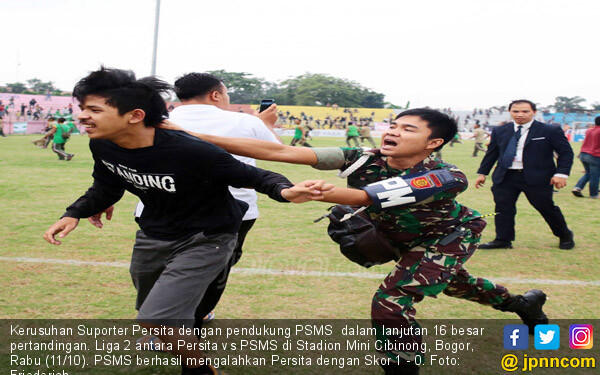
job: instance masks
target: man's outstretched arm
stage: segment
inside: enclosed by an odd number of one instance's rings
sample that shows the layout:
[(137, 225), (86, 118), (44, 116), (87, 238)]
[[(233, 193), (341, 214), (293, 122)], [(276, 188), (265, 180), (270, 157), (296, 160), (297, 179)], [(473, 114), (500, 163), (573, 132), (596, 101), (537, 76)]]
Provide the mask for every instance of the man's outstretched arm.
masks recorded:
[(346, 205), (355, 206), (369, 206), (373, 203), (366, 192), (364, 190), (336, 187), (327, 191), (321, 191), (321, 195), (315, 194), (311, 197), (312, 200)]
[(266, 141), (246, 138), (237, 138), (223, 137), (198, 133), (187, 131), (170, 122), (167, 122), (160, 126), (167, 129), (184, 131), (191, 135), (216, 145), (224, 149), (228, 152), (236, 155), (249, 157), (261, 160), (284, 162), (296, 164), (315, 165), (318, 161), (315, 152), (308, 148), (289, 146)]
[(327, 202), (350, 205), (371, 206), (377, 211), (393, 207), (427, 203), (432, 201), (453, 198), (467, 188), (467, 180), (463, 173), (457, 170), (452, 171), (440, 169), (417, 173), (400, 177), (395, 177), (368, 184), (360, 189), (344, 188), (337, 188), (327, 191), (323, 191), (322, 197), (316, 195), (311, 199)]
[(84, 218), (92, 216), (109, 208), (121, 198), (124, 193), (124, 189), (120, 188), (115, 188), (104, 185), (95, 180), (93, 184), (84, 195), (68, 207), (66, 211), (61, 218), (48, 229), (44, 234), (44, 239), (51, 244), (59, 245), (62, 243), (54, 238), (57, 233), (60, 239), (64, 237), (77, 227), (80, 218)]
[(124, 188), (115, 181), (108, 170), (96, 160), (93, 173), (94, 181), (92, 185), (85, 194), (67, 208), (66, 211), (57, 222), (52, 225), (43, 235), (44, 239), (48, 242), (55, 245), (59, 245), (62, 243), (54, 238), (56, 234), (60, 238), (64, 237), (77, 227), (80, 218), (87, 218), (105, 210), (121, 199), (124, 193)]

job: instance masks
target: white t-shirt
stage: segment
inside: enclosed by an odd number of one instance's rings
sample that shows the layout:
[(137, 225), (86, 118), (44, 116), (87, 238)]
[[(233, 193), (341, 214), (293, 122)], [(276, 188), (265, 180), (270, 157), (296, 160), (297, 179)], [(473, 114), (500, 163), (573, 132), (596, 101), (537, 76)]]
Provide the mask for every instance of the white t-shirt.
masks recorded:
[[(178, 106), (169, 114), (169, 120), (187, 130), (200, 133), (227, 137), (250, 138), (280, 143), (275, 136), (258, 117), (243, 113), (222, 110), (214, 105), (196, 104)], [(249, 208), (242, 220), (256, 219), (259, 214), (257, 204), (257, 197), (256, 192), (252, 189), (245, 189), (229, 187), (234, 198), (241, 200), (249, 204)], [(232, 155), (238, 160), (249, 165), (256, 166), (255, 159), (236, 155)], [(136, 211), (136, 216), (140, 215), (144, 205), (139, 201)]]

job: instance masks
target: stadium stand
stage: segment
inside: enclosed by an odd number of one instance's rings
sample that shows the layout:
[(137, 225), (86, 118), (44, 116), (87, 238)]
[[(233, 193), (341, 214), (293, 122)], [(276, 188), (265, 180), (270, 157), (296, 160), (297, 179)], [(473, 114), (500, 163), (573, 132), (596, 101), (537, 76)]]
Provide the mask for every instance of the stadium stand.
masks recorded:
[(571, 125), (575, 122), (588, 123), (593, 123), (595, 118), (599, 114), (585, 113), (566, 113), (559, 112), (555, 113), (544, 113), (543, 116), (545, 123), (555, 123)]
[[(337, 108), (322, 106), (323, 107), (311, 106), (294, 106), (278, 105), (278, 109), (284, 113), (289, 111), (291, 116), (300, 117), (302, 112), (308, 116), (313, 116), (314, 119), (323, 119), (329, 116), (333, 118), (340, 116), (344, 116), (348, 117), (349, 113), (345, 113), (343, 108)], [(380, 122), (395, 114), (394, 110), (390, 109), (376, 108), (348, 108), (351, 112), (352, 116), (360, 118), (363, 117), (373, 117), (373, 121)]]
[[(362, 119), (371, 119), (367, 122), (371, 125), (384, 123), (394, 117), (400, 110), (377, 108), (347, 108), (332, 106), (296, 106), (278, 105), (279, 112), (285, 120), (278, 123), (281, 127), (288, 128), (293, 127), (292, 122), (288, 118), (313, 119), (309, 124), (318, 129), (317, 119), (322, 123), (326, 118), (335, 119), (346, 118), (344, 122), (336, 121), (335, 129), (343, 128), (351, 118)], [(40, 120), (44, 120), (49, 112), (55, 114), (57, 110), (64, 114), (68, 113), (67, 108), (71, 105), (74, 119), (80, 111), (77, 100), (69, 96), (54, 96), (4, 93), (0, 93), (0, 100), (4, 106), (9, 106), (10, 101), (13, 97), (13, 105), (8, 108), (9, 115), (4, 117), (3, 126), (6, 134), (14, 133), (12, 123), (21, 122), (28, 122), (27, 134), (39, 132), (40, 122), (30, 118), (19, 117), (21, 105), (26, 105), (28, 109), (30, 102), (33, 98), (42, 109)], [(442, 110), (457, 119), (460, 131), (471, 131), (473, 126), (477, 121), (485, 127), (491, 127), (511, 121), (510, 114), (506, 111), (491, 109), (467, 111), (454, 111), (450, 109)], [(580, 133), (587, 128), (587, 124), (592, 123), (597, 114), (589, 113), (543, 113), (539, 111), (536, 119), (544, 122), (563, 126), (569, 139), (578, 141), (582, 138)], [(256, 114), (259, 106), (258, 104), (232, 104), (230, 110), (252, 114)], [(180, 102), (168, 102), (169, 107), (177, 107)]]

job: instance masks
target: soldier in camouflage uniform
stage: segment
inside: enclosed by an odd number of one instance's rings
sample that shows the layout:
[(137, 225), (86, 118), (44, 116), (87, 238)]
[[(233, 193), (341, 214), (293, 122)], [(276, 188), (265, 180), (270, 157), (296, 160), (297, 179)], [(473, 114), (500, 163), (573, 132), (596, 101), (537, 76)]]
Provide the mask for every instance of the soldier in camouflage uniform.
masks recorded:
[[(478, 245), (481, 233), (486, 224), (478, 212), (456, 202), (455, 197), (467, 188), (467, 177), (454, 166), (434, 157), (432, 153), (454, 138), (457, 131), (456, 122), (444, 113), (428, 109), (414, 109), (400, 113), (382, 137), (381, 148), (367, 151), (357, 148), (299, 148), (248, 139), (219, 137), (190, 133), (208, 141), (214, 143), (232, 153), (260, 159), (310, 165), (318, 169), (341, 169), (348, 177), (348, 188), (337, 188), (325, 194), (325, 201), (356, 206), (368, 206), (367, 211), (371, 220), (392, 245), (401, 250), (402, 255), (380, 286), (372, 300), (372, 320), (377, 332), (377, 339), (391, 344), (400, 343), (421, 343), (420, 334), (398, 336), (386, 335), (382, 327), (407, 329), (420, 327), (415, 319), (416, 311), (414, 305), (423, 300), (425, 296), (435, 297), (441, 293), (491, 306), (502, 311), (516, 312), (532, 331), (535, 324), (544, 324), (548, 321), (542, 310), (546, 297), (540, 290), (533, 290), (521, 295), (511, 295), (505, 287), (487, 280), (470, 276), (463, 264), (472, 256)], [(364, 190), (371, 184), (397, 177), (408, 179), (424, 171), (448, 170), (454, 179), (452, 186), (413, 204), (393, 205), (384, 209), (377, 209), (371, 196)], [(388, 349), (380, 353), (392, 361), (390, 365), (383, 366), (386, 374), (418, 374), (419, 368), (415, 363), (423, 353)], [(432, 181), (418, 177), (409, 182), (416, 191)], [(451, 233), (461, 233), (452, 238)]]
[[(379, 287), (373, 298), (371, 314), (378, 340), (404, 344), (421, 343), (421, 336), (386, 337), (382, 328), (421, 328), (415, 319), (416, 310), (414, 306), (426, 296), (435, 297), (442, 292), (449, 296), (466, 299), (486, 305), (499, 306), (512, 298), (507, 289), (488, 280), (471, 276), (463, 266), (475, 251), (486, 223), (478, 212), (456, 202), (455, 197), (467, 188), (467, 178), (459, 169), (431, 156), (410, 168), (396, 169), (388, 166), (385, 157), (377, 150), (373, 150), (367, 162), (348, 177), (348, 187), (361, 188), (371, 183), (394, 177), (408, 176), (429, 170), (445, 169), (451, 172), (457, 180), (461, 182), (459, 186), (434, 195), (426, 203), (404, 206), (392, 207), (378, 212), (371, 207), (367, 208), (369, 216), (381, 233), (385, 235), (394, 246), (402, 250), (403, 254)], [(412, 361), (423, 353), (389, 350), (381, 353), (394, 360), (401, 359)], [(342, 149), (345, 161), (343, 171), (366, 153), (360, 149)], [(440, 245), (439, 241), (464, 222), (465, 233), (448, 244)], [(423, 359), (417, 359), (417, 363), (423, 363)], [(400, 345), (387, 345), (392, 348)], [(395, 373), (393, 368), (388, 373)]]

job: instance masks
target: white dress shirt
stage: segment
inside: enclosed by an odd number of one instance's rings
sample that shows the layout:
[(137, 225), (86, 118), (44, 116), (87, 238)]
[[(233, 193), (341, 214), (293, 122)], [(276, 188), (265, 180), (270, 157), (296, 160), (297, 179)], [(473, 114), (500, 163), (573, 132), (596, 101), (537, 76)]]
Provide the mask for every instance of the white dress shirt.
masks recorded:
[[(513, 121), (515, 134), (518, 130), (518, 126), (522, 126), (521, 131), (521, 135), (517, 144), (517, 148), (515, 157), (511, 166), (509, 169), (523, 170), (523, 151), (527, 136), (530, 128), (534, 120), (530, 121), (530, 122), (520, 125), (514, 122)], [(568, 175), (558, 173), (554, 175), (555, 177), (568, 178)]]
[[(189, 105), (181, 105), (175, 108), (169, 115), (169, 120), (187, 130), (200, 133), (228, 137), (250, 138), (280, 143), (276, 137), (258, 117), (243, 113), (238, 112), (226, 111), (212, 105), (198, 104), (191, 104)], [(247, 220), (256, 219), (259, 215), (256, 192), (252, 189), (248, 189), (229, 187), (230, 191), (234, 198), (241, 200), (249, 204), (249, 208), (242, 220)], [(236, 155), (232, 155), (238, 160), (249, 165), (256, 166), (255, 159)], [(136, 210), (136, 216), (141, 215), (143, 205), (140, 201)]]
[(518, 130), (518, 127), (521, 126), (521, 134), (517, 146), (515, 157), (511, 166), (509, 169), (516, 169), (523, 170), (523, 151), (526, 139), (530, 128), (534, 120), (532, 120), (530, 122), (520, 125), (514, 122), (514, 130), (515, 134)]

